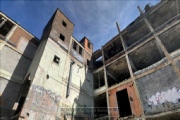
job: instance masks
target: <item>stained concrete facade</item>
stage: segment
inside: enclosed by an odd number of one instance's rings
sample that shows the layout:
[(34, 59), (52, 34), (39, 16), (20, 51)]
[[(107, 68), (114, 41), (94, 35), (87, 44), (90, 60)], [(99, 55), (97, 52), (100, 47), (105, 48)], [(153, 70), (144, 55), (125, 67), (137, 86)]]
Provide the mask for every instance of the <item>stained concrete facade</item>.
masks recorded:
[[(92, 106), (94, 106), (93, 95), (93, 85), (92, 64), (91, 59), (93, 48), (92, 43), (85, 37), (80, 41), (84, 41), (80, 43), (72, 36), (74, 25), (58, 8), (45, 27), (41, 40), (30, 41), (32, 38), (37, 39), (18, 25), (3, 14), (1, 14), (3, 20), (8, 19), (14, 25), (9, 32), (11, 36), (5, 35), (7, 25), (0, 28), (5, 31), (1, 32), (1, 36), (2, 34), (1, 47), (1, 118), (4, 119), (34, 119), (32, 120), (41, 119), (77, 119), (82, 118), (94, 119), (90, 116), (93, 112)], [(4, 25), (9, 24), (6, 20), (3, 24)], [(12, 59), (6, 59), (11, 55)], [(84, 112), (85, 107), (88, 110)]]
[(7, 16), (1, 13), (0, 12), (0, 17), (1, 21), (0, 26), (1, 26), (0, 31), (0, 78), (1, 88), (0, 86), (1, 100), (0, 106), (1, 112), (1, 116), (5, 119), (9, 119), (10, 116), (14, 116), (12, 115), (15, 114), (16, 108), (18, 101), (19, 97), (19, 93), (20, 93), (25, 81), (26, 75), (39, 44), (38, 39), (31, 34)]
[(118, 23), (116, 23), (119, 34), (115, 36), (98, 50), (93, 53), (93, 45), (86, 36), (79, 42), (73, 36), (74, 25), (58, 8), (55, 12), (45, 27), (40, 41), (15, 22), (2, 13), (0, 15), (0, 56), (1, 61), (0, 72), (1, 86), (0, 90), (1, 94), (1, 119), (18, 119), (23, 120), (50, 119), (54, 120), (77, 119), (115, 120), (120, 119), (145, 119), (149, 120), (160, 119), (179, 119), (180, 115), (180, 42), (179, 38), (180, 30), (180, 4), (179, 0), (163, 0), (154, 6), (146, 5), (143, 12), (139, 6), (137, 10), (141, 14), (121, 32)]

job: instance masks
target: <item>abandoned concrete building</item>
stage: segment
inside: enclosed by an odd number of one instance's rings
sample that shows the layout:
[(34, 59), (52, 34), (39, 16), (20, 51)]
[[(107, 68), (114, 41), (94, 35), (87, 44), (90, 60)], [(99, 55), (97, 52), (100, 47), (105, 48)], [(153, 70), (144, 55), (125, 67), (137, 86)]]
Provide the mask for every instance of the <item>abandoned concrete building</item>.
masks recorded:
[(85, 36), (80, 42), (73, 37), (74, 24), (58, 9), (55, 12), (45, 27), (40, 41), (34, 36), (14, 21), (4, 14), (0, 12), (0, 86), (1, 99), (0, 104), (0, 115), (1, 119), (43, 120), (55, 120), (94, 119), (98, 120), (137, 119), (158, 119), (175, 120), (180, 118), (180, 27), (180, 0), (162, 0), (155, 6), (146, 5), (143, 12), (139, 6), (137, 9), (141, 14), (122, 31), (116, 22), (117, 28), (119, 33), (110, 40), (98, 50), (93, 53), (93, 44)]

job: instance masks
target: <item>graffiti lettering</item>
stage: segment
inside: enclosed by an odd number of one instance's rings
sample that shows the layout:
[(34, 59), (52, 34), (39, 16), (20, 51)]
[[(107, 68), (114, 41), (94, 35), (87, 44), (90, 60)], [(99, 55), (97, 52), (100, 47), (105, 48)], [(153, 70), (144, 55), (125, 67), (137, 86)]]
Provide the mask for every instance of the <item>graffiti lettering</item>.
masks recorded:
[(166, 102), (177, 103), (180, 98), (180, 88), (179, 90), (175, 87), (171, 88), (173, 89), (169, 89), (166, 91), (158, 92), (154, 95), (151, 96), (148, 101), (148, 105), (156, 105), (154, 106), (161, 104), (162, 104)]

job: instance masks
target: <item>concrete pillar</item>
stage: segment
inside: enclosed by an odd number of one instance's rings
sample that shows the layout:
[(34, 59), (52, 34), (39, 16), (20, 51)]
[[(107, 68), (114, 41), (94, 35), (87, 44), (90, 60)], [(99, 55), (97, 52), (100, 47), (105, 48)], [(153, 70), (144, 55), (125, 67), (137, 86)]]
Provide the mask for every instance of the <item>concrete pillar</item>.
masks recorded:
[(159, 45), (156, 40), (155, 42), (158, 48), (159, 53), (160, 53), (162, 59), (164, 56), (164, 54)]
[(138, 102), (140, 103), (140, 107), (139, 105), (141, 112), (142, 116), (144, 117), (144, 113), (143, 110), (144, 112), (142, 104), (140, 97), (139, 91), (138, 91), (135, 79), (132, 69), (131, 64), (130, 66), (130, 61), (127, 53), (125, 44), (121, 33), (120, 28), (117, 22), (116, 23), (118, 29), (119, 35), (119, 36), (123, 45), (123, 47), (125, 51), (125, 55), (128, 67), (130, 74), (132, 79), (135, 84), (134, 83), (135, 88), (135, 92), (138, 98)]
[(110, 120), (110, 112), (109, 107), (110, 107), (109, 103), (109, 99), (108, 88), (107, 75), (106, 70), (105, 61), (103, 48), (102, 46), (102, 55), (103, 61), (104, 75), (105, 82), (106, 90), (106, 98), (107, 104), (108, 116), (109, 120)]

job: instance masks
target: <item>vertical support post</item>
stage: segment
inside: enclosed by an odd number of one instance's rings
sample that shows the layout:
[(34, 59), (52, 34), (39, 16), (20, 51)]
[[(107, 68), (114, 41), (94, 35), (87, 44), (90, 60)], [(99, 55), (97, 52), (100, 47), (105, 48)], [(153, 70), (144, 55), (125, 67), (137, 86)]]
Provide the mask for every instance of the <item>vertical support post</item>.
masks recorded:
[(8, 19), (2, 18), (3, 19), (4, 19), (2, 23), (0, 24), (0, 28), (4, 25), (7, 20)]
[(107, 77), (106, 70), (105, 61), (103, 48), (102, 46), (102, 55), (103, 61), (104, 75), (105, 82), (106, 90), (106, 98), (107, 104), (108, 116), (109, 120), (110, 120), (110, 115), (109, 104), (109, 100), (108, 87)]
[(99, 70), (98, 72), (98, 77), (99, 89), (100, 87), (100, 79)]
[(118, 29), (119, 35), (119, 36), (121, 40), (125, 53), (125, 55), (128, 67), (130, 74), (132, 79), (135, 84), (134, 83), (135, 87), (135, 91), (138, 98), (138, 102), (140, 103), (140, 107), (139, 105), (141, 112), (142, 116), (144, 117), (144, 113), (143, 110), (144, 112), (142, 105), (142, 101), (141, 103), (140, 97), (136, 84), (135, 78), (131, 67), (129, 58), (127, 52), (126, 48), (122, 35), (120, 31), (120, 28), (117, 22), (116, 23)]
[(172, 58), (167, 50), (163, 44), (160, 39), (154, 31), (154, 30), (150, 23), (144, 15), (140, 7), (139, 6), (137, 7), (141, 15), (143, 15), (143, 19), (145, 23), (153, 34), (153, 36), (155, 39), (157, 43), (160, 47), (167, 59), (171, 64), (174, 70), (177, 74), (179, 78), (180, 81), (180, 71), (176, 64), (173, 60), (173, 58)]
[(14, 25), (12, 29), (11, 29), (6, 37), (7, 40), (9, 40), (13, 34), (17, 27), (17, 25)]

